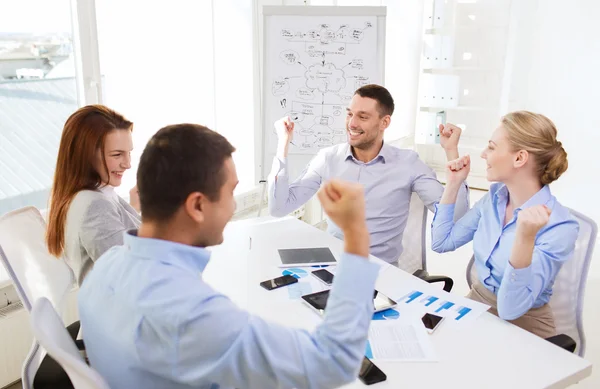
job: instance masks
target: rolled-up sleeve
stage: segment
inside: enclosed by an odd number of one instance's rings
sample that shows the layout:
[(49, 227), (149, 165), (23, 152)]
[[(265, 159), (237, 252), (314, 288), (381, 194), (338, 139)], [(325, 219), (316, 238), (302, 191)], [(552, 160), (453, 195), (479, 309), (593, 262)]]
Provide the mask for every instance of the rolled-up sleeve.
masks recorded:
[(275, 156), (273, 162), (271, 172), (268, 178), (268, 183), (269, 187), (268, 194), (269, 198), (268, 200), (269, 212), (272, 216), (281, 217), (286, 215), (292, 212), (307, 202), (319, 189), (324, 177), (324, 173), (327, 168), (327, 156), (325, 150), (321, 150), (311, 161), (297, 179), (293, 183), (289, 184), (288, 161), (287, 157), (284, 161)]

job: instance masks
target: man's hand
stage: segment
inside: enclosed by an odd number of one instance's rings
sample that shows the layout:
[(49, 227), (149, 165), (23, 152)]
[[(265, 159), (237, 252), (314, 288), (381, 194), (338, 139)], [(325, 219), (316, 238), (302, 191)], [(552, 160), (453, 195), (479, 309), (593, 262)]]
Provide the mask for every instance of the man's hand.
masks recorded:
[(294, 125), (290, 118), (286, 116), (280, 119), (274, 123), (275, 130), (278, 138), (278, 145), (276, 154), (278, 158), (282, 160), (286, 158), (288, 153), (288, 148), (291, 141), (293, 137)]
[(368, 257), (369, 253), (369, 234), (366, 226), (364, 190), (362, 185), (348, 182), (337, 179), (332, 179), (323, 185), (318, 193), (318, 197), (322, 205), (325, 212), (337, 226), (341, 228), (344, 234), (345, 247), (345, 251), (352, 254)]
[(439, 124), (440, 138), (440, 143), (442, 147), (446, 152), (448, 160), (450, 161), (458, 158), (458, 145), (462, 131), (461, 128), (449, 123), (445, 124)]
[(291, 141), (293, 137), (293, 133), (295, 124), (291, 121), (290, 117), (287, 116), (280, 119), (274, 123), (274, 125), (279, 142), (287, 144)]

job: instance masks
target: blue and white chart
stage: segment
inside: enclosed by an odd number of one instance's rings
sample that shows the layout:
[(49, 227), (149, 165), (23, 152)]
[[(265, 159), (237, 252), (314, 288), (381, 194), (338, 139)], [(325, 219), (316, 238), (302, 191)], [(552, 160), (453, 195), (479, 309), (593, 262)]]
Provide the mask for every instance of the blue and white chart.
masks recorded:
[[(288, 296), (287, 297), (293, 300), (302, 298), (301, 296), (327, 289), (326, 285), (322, 283), (315, 277), (309, 274), (311, 272), (318, 269), (315, 267), (305, 267), (299, 268), (288, 268), (282, 271), (281, 275), (290, 275), (298, 279), (298, 283), (286, 287)], [(319, 269), (325, 266), (318, 266)]]
[(434, 314), (445, 318), (457, 323), (470, 321), (475, 319), (484, 312), (488, 310), (489, 306), (469, 299), (464, 297), (453, 295), (441, 290), (434, 288), (415, 288), (404, 294), (397, 300), (398, 304), (398, 310), (402, 311), (404, 309), (417, 310)]
[(398, 320), (400, 316), (400, 314), (397, 310), (393, 309), (388, 309), (386, 310), (374, 313), (372, 320)]
[(307, 271), (301, 268), (291, 268), (284, 270), (281, 275), (291, 275), (296, 278), (299, 279), (306, 277), (309, 273)]

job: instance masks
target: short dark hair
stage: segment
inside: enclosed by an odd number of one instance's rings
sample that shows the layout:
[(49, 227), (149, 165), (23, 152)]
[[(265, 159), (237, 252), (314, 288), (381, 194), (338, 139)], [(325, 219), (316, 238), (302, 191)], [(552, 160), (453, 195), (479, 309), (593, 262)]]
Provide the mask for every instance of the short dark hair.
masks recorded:
[(224, 169), (224, 161), (231, 156), (235, 149), (223, 136), (203, 126), (194, 124), (178, 124), (162, 128), (150, 139), (142, 154), (137, 173), (137, 182), (143, 219), (155, 221), (166, 221), (170, 219), (191, 193), (200, 192), (207, 196), (212, 202), (219, 199), (220, 191), (226, 180)]
[(361, 87), (355, 91), (355, 94), (364, 97), (373, 99), (377, 101), (377, 105), (380, 116), (392, 115), (395, 107), (393, 98), (389, 92), (385, 87), (379, 85), (373, 84), (369, 84)]

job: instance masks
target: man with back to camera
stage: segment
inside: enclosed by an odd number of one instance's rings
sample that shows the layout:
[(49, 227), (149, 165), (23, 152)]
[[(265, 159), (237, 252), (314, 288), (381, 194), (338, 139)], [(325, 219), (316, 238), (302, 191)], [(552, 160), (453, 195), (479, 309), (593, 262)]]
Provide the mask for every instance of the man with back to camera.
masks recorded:
[(232, 155), (234, 148), (224, 137), (202, 126), (189, 124), (164, 127), (149, 141), (141, 157), (137, 177), (142, 217), (140, 229), (125, 232), (124, 245), (112, 248), (101, 257), (86, 278), (79, 293), (79, 310), (90, 364), (105, 378), (112, 389), (152, 388), (335, 388), (356, 379), (365, 351), (368, 329), (373, 312), (373, 290), (379, 267), (368, 260), (369, 240), (365, 219), (364, 193), (361, 185), (333, 179), (324, 184), (318, 195), (325, 211), (344, 233), (344, 252), (339, 263), (323, 321), (312, 333), (267, 322), (240, 309), (227, 298), (203, 281), (202, 274), (211, 254), (204, 247), (221, 244), (223, 229), (236, 209), (233, 193), (238, 181)]
[[(318, 190), (322, 183), (333, 177), (361, 184), (365, 187), (367, 228), (371, 236), (370, 254), (402, 268), (398, 262), (402, 249), (402, 237), (407, 222), (412, 192), (416, 192), (425, 205), (432, 211), (441, 198), (444, 188), (432, 170), (412, 150), (400, 149), (384, 143), (383, 138), (384, 132), (390, 124), (395, 102), (387, 89), (378, 85), (370, 84), (357, 89), (347, 109), (346, 126), (348, 142), (320, 150), (294, 182), (289, 183), (287, 156), (295, 125), (288, 117), (275, 122), (279, 143), (269, 179), (269, 211), (272, 216), (285, 216), (307, 202)], [(440, 125), (441, 146), (445, 149), (448, 162), (459, 158), (458, 145), (461, 129), (453, 125)], [(463, 183), (459, 192), (454, 218), (458, 219), (469, 210), (469, 195), (467, 185)], [(329, 220), (328, 232), (341, 239), (344, 232)]]

